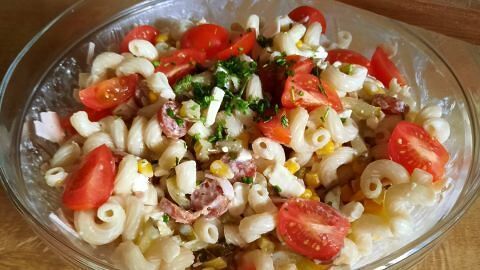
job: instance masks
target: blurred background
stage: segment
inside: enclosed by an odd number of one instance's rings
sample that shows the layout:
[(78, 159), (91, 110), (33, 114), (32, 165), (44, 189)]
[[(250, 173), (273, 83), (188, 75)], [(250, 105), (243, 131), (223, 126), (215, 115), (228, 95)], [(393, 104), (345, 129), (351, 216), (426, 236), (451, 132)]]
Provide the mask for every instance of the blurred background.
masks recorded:
[[(466, 41), (472, 44), (480, 45), (480, 0), (416, 0), (412, 1), (382, 0), (340, 0), (342, 2), (433, 31)], [(76, 1), (72, 0), (0, 0), (0, 78), (2, 78), (11, 62), (18, 53), (33, 36), (61, 12)], [(37, 270), (48, 269), (71, 269), (40, 240), (16, 211), (0, 187), (0, 213), (2, 213), (2, 222), (0, 222), (0, 270), (7, 269)], [(433, 250), (425, 259), (416, 266), (415, 270), (424, 269), (480, 269), (480, 204), (478, 200), (461, 220)]]

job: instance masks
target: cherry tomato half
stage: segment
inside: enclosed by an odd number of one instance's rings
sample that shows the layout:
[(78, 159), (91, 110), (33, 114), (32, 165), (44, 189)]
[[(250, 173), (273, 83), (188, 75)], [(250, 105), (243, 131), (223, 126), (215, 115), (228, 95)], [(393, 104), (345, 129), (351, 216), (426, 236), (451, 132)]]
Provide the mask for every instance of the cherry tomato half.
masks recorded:
[(106, 145), (101, 145), (90, 152), (84, 157), (82, 163), (79, 168), (70, 174), (66, 180), (65, 185), (65, 189), (62, 198), (63, 203), (68, 209), (79, 211), (93, 209), (97, 208), (107, 201), (113, 191), (116, 167), (114, 158), (110, 149)]
[(296, 252), (311, 259), (315, 259), (325, 261), (329, 261), (338, 255), (344, 244), (344, 239), (348, 233), (350, 225), (347, 219), (334, 208), (322, 202), (297, 198), (292, 198), (283, 204), (278, 213), (278, 218), (277, 233), (287, 245), (291, 249)]
[(102, 111), (111, 109), (127, 101), (134, 96), (138, 80), (138, 75), (130, 75), (121, 77), (117, 77), (103, 81), (84, 89), (79, 92), (80, 99), (83, 105), (95, 111)]
[(195, 49), (183, 49), (174, 51), (171, 55), (159, 59), (159, 66), (155, 68), (155, 72), (160, 72), (164, 73), (167, 77), (170, 84), (173, 84), (180, 79), (185, 76), (195, 71), (197, 64), (203, 65), (206, 60), (206, 53), (199, 51)]
[(262, 134), (271, 139), (284, 144), (289, 144), (291, 139), (291, 134), (290, 129), (288, 126), (288, 119), (286, 115), (286, 110), (280, 110), (277, 114), (267, 121), (260, 121), (257, 125)]
[(226, 48), (229, 44), (229, 34), (227, 30), (221, 26), (213, 24), (202, 24), (191, 28), (184, 33), (181, 39), (180, 43), (182, 49), (195, 49), (206, 53), (206, 58), (212, 58), (218, 52)]
[(431, 137), (421, 126), (405, 121), (401, 121), (394, 129), (388, 143), (388, 152), (390, 159), (402, 165), (411, 173), (416, 168), (424, 170), (430, 173), (434, 176), (434, 181), (442, 180), (445, 170), (445, 165), (449, 159), (449, 155), (447, 151), (439, 141)]
[(315, 22), (321, 23), (322, 27), (322, 33), (325, 33), (326, 29), (326, 21), (324, 16), (321, 11), (317, 9), (310, 6), (300, 6), (291, 11), (288, 15), (292, 20), (300, 23), (304, 23), (307, 25), (309, 25)]
[(404, 77), (397, 68), (394, 63), (390, 60), (388, 56), (382, 48), (378, 46), (375, 51), (373, 55), (371, 60), (371, 64), (370, 73), (387, 87), (389, 86), (390, 82), (395, 77), (400, 85), (405, 85), (406, 81)]
[(155, 38), (158, 36), (159, 32), (155, 27), (147, 25), (142, 25), (136, 27), (129, 32), (127, 34), (123, 39), (120, 45), (120, 53), (129, 52), (129, 50), (128, 46), (130, 42), (131, 41), (135, 39), (140, 39), (149, 41), (154, 44), (155, 42)]
[(283, 107), (288, 108), (294, 108), (299, 106), (311, 110), (323, 105), (329, 105), (337, 111), (342, 111), (343, 109), (341, 102), (337, 93), (324, 82), (319, 80), (316, 76), (309, 74), (297, 74), (292, 77), (287, 78), (281, 100)]
[(229, 47), (225, 49), (217, 54), (217, 58), (220, 60), (225, 60), (231, 58), (229, 57), (237, 56), (243, 54), (249, 54), (252, 50), (256, 42), (256, 35), (254, 30), (253, 30), (243, 34), (242, 36)]

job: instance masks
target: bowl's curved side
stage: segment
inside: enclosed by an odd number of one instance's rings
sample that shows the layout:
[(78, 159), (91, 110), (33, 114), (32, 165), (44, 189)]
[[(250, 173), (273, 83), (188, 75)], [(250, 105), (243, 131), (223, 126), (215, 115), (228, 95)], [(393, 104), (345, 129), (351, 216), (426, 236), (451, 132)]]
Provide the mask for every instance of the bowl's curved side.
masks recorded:
[[(36, 139), (32, 135), (30, 121), (38, 117), (38, 113), (49, 109), (65, 113), (74, 109), (75, 103), (71, 94), (76, 84), (78, 72), (89, 68), (86, 59), (88, 44), (92, 40), (96, 45), (96, 53), (110, 49), (112, 44), (118, 43), (126, 29), (135, 22), (162, 25), (170, 24), (173, 19), (184, 19), (192, 16), (199, 19), (203, 16), (226, 25), (237, 18), (245, 18), (246, 13), (257, 13), (271, 19), (278, 13), (286, 11), (302, 3), (308, 3), (326, 10), (329, 28), (335, 31), (354, 28), (353, 48), (368, 55), (379, 42), (398, 42), (402, 70), (411, 80), (421, 104), (431, 97), (441, 101), (454, 125), (454, 141), (448, 145), (455, 158), (450, 165), (451, 176), (461, 179), (455, 183), (456, 189), (448, 191), (448, 199), (442, 202), (442, 212), (431, 216), (439, 222), (418, 232), (427, 232), (414, 241), (376, 261), (364, 261), (364, 268), (404, 267), (415, 262), (460, 218), (473, 201), (479, 188), (479, 169), (470, 165), (479, 163), (479, 113), (480, 96), (465, 90), (455, 73), (431, 44), (402, 26), (385, 18), (338, 3), (327, 1), (302, 1), (274, 2), (258, 0), (247, 1), (205, 0), (193, 2), (185, 0), (171, 1), (134, 1), (82, 0), (69, 8), (32, 39), (11, 65), (0, 87), (0, 136), (8, 139), (0, 143), (0, 176), (10, 199), (43, 239), (71, 263), (81, 267), (112, 268), (108, 247), (94, 249), (63, 230), (49, 218), (49, 214), (58, 208), (58, 192), (46, 186), (41, 176), (41, 165), (49, 158), (55, 146)], [(23, 79), (30, 69), (28, 65), (39, 61), (43, 63), (29, 80)], [(16, 102), (14, 90), (30, 98), (24, 103)], [(39, 52), (48, 48), (49, 44), (54, 44), (48, 56), (40, 56)], [(62, 37), (56, 37), (65, 30), (65, 26), (72, 26), (74, 30)], [(437, 88), (439, 84), (446, 88), (441, 91), (428, 91)], [(441, 100), (450, 92), (453, 97)], [(71, 25), (80, 20), (84, 25)], [(18, 166), (11, 166), (12, 157)], [(350, 17), (342, 17), (346, 10)], [(269, 13), (263, 13), (267, 4)]]

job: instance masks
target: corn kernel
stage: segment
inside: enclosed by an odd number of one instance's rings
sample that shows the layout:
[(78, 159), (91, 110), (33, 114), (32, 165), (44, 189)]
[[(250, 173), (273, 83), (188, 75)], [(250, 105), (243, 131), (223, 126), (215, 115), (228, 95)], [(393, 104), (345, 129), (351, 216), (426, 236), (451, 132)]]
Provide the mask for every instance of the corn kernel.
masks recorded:
[(296, 42), (296, 44), (297, 48), (302, 48), (303, 44), (304, 43), (300, 40)]
[(319, 187), (320, 185), (320, 181), (319, 177), (317, 173), (308, 172), (305, 176), (305, 181), (308, 187), (315, 189)]
[(354, 194), (353, 195), (351, 198), (351, 201), (360, 201), (364, 199), (365, 199), (365, 197), (361, 190), (358, 191)]
[(169, 38), (168, 33), (163, 33), (159, 34), (156, 38), (156, 43), (166, 42)]
[(138, 170), (140, 173), (147, 177), (153, 177), (153, 169), (152, 164), (148, 161), (144, 159), (140, 159), (142, 160), (138, 160), (137, 164)]
[(158, 100), (158, 95), (154, 92), (153, 91), (149, 91), (148, 94), (148, 96), (149, 102), (153, 104), (154, 103)]
[(324, 147), (316, 151), (316, 154), (320, 156), (323, 155), (327, 155), (333, 153), (335, 149), (335, 145), (334, 145), (333, 141), (329, 141)]
[(320, 201), (320, 197), (316, 194), (315, 194), (309, 199), (316, 201)]
[(300, 169), (300, 165), (296, 162), (295, 158), (290, 158), (292, 159), (287, 160), (284, 165), (289, 171), (290, 173), (294, 174)]
[(218, 176), (227, 178), (228, 179), (234, 178), (232, 177), (234, 176), (229, 166), (222, 161), (220, 160), (216, 160), (212, 162), (210, 166), (210, 172)]
[(271, 253), (274, 251), (275, 247), (275, 245), (271, 240), (264, 236), (263, 236), (257, 240), (256, 243), (261, 250), (267, 253)]
[(227, 264), (223, 257), (217, 257), (217, 258), (204, 262), (203, 265), (205, 267), (210, 267), (214, 269), (223, 269), (227, 268)]
[(297, 264), (296, 262), (297, 269), (306, 270), (326, 270), (330, 268), (330, 265), (327, 265), (317, 264), (310, 260), (306, 258), (302, 257), (303, 258), (298, 259)]
[(373, 200), (369, 199), (365, 199), (363, 202), (364, 210), (365, 213), (376, 214), (381, 214), (383, 210), (383, 206), (379, 204), (378, 204)]
[(300, 197), (304, 199), (311, 199), (313, 197), (313, 193), (311, 189), (305, 189), (304, 193), (303, 194), (302, 193)]
[(236, 139), (240, 141), (243, 147), (243, 148), (248, 149), (249, 145), (249, 138), (250, 136), (248, 132), (243, 132), (239, 134), (236, 138)]
[(353, 191), (351, 187), (348, 184), (341, 187), (341, 198), (342, 202), (346, 203), (351, 201), (351, 199), (353, 195)]

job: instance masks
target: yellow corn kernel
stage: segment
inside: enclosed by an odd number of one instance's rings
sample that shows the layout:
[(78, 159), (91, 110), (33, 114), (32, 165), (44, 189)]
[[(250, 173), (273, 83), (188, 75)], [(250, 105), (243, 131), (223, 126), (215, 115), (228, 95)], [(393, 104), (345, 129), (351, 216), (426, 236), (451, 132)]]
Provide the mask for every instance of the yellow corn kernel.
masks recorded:
[(304, 43), (300, 40), (296, 42), (296, 46), (299, 48), (302, 48), (303, 44)]
[(312, 190), (307, 188), (308, 189), (305, 189), (304, 193), (300, 195), (301, 198), (306, 199), (311, 199), (313, 196), (313, 194)]
[(249, 138), (250, 136), (248, 132), (243, 132), (239, 134), (236, 138), (236, 139), (240, 141), (243, 147), (243, 148), (248, 149), (249, 145)]
[(330, 265), (327, 265), (317, 264), (310, 260), (306, 258), (302, 257), (303, 258), (298, 259), (297, 264), (296, 262), (297, 269), (306, 270), (326, 270), (330, 268)]
[(156, 43), (166, 42), (169, 38), (168, 33), (163, 33), (159, 34), (156, 38)]
[(335, 149), (335, 145), (334, 145), (333, 141), (329, 141), (324, 147), (316, 151), (316, 154), (320, 156), (323, 155), (327, 155), (333, 153)]
[(346, 203), (351, 201), (353, 195), (353, 191), (351, 187), (348, 184), (341, 187), (341, 198), (342, 202)]
[(310, 199), (316, 201), (320, 201), (320, 198), (315, 192)]
[(317, 173), (307, 172), (304, 179), (308, 187), (315, 189), (319, 187), (320, 185), (320, 181), (319, 177)]
[(148, 94), (148, 98), (150, 102), (151, 103), (153, 104), (154, 103), (158, 100), (158, 96), (155, 92), (151, 91), (149, 91)]
[(229, 166), (222, 161), (220, 160), (216, 160), (212, 162), (210, 166), (210, 172), (218, 176), (227, 178), (228, 179), (233, 178), (234, 175)]
[(140, 173), (147, 177), (153, 177), (153, 169), (152, 164), (148, 161), (144, 159), (140, 159), (142, 160), (138, 160), (137, 164), (138, 170)]
[(361, 190), (360, 190), (353, 194), (352, 198), (351, 196), (351, 201), (363, 201), (361, 200), (365, 199), (365, 197)]
[(202, 266), (207, 268), (210, 267), (214, 269), (223, 269), (227, 268), (227, 264), (223, 257), (217, 257), (217, 258), (204, 262)]
[(364, 210), (365, 213), (376, 214), (381, 214), (383, 210), (383, 206), (379, 204), (378, 204), (373, 200), (369, 199), (365, 199), (363, 202)]
[(289, 171), (290, 173), (294, 174), (300, 169), (300, 165), (296, 162), (295, 158), (290, 158), (292, 159), (287, 160), (284, 165)]
[(263, 236), (257, 240), (256, 239), (256, 243), (261, 250), (267, 253), (271, 253), (274, 251), (275, 247), (275, 245), (271, 240), (264, 236)]

